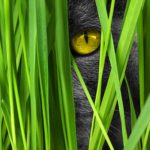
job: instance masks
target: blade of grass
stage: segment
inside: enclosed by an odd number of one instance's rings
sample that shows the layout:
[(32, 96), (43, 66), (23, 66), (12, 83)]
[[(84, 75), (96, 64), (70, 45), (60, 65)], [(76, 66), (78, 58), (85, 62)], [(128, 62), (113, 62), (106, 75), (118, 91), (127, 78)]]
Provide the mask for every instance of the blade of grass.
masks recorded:
[[(143, 36), (144, 42), (144, 97), (145, 95), (144, 99), (146, 99), (150, 92), (150, 77), (149, 79), (150, 73), (149, 59), (150, 57), (150, 52), (149, 50), (150, 44), (149, 40), (150, 42), (150, 28), (149, 30), (150, 22), (150, 0), (146, 0), (145, 3), (143, 11), (143, 34), (144, 38)], [(150, 134), (148, 138), (147, 147), (145, 148), (150, 149)], [(143, 139), (143, 145), (144, 143), (144, 137)]]
[(14, 149), (16, 149), (16, 145), (14, 145), (12, 137), (11, 126), (10, 127), (11, 122), (10, 113), (8, 109), (7, 110), (8, 107), (4, 100), (2, 98), (1, 105), (2, 110), (1, 108), (2, 111), (3, 117), (4, 115), (4, 119), (6, 126), (7, 130), (10, 142), (11, 142), (11, 147)]
[[(37, 116), (40, 116), (37, 121), (38, 122), (37, 127), (37, 145), (38, 149), (45, 149), (44, 146), (45, 146), (44, 143), (44, 137), (43, 139), (44, 136), (42, 130), (43, 132), (43, 125), (42, 127), (43, 122), (41, 121), (42, 119), (41, 114), (42, 114), (40, 111), (40, 115)], [(41, 119), (41, 120), (40, 121), (40, 119)]]
[(137, 28), (138, 38), (138, 43), (139, 59), (139, 83), (140, 87), (139, 85), (140, 89), (139, 88), (140, 92), (140, 108), (142, 111), (142, 109), (144, 105), (144, 97), (145, 99), (144, 93), (145, 89), (144, 91), (144, 47), (143, 43), (144, 45), (143, 40), (143, 19), (142, 15), (143, 13), (142, 11), (139, 17)]
[(4, 63), (5, 63), (3, 57), (4, 59), (3, 54), (3, 53), (1, 45), (1, 40), (0, 43), (0, 65), (1, 63), (0, 68), (0, 87), (3, 88), (4, 88), (6, 83), (5, 80), (6, 82), (5, 70), (4, 72), (5, 68)]
[[(119, 76), (117, 64), (116, 57), (113, 44), (112, 39), (112, 35), (111, 37), (110, 43), (109, 47), (110, 46), (108, 50), (109, 57), (112, 69), (114, 79), (115, 83), (113, 84), (115, 84), (116, 92), (118, 99), (119, 110), (121, 121), (122, 126), (123, 142), (125, 144), (127, 140), (127, 135), (125, 119), (123, 103), (121, 91), (120, 89)], [(108, 29), (110, 28), (111, 24), (111, 23), (108, 22), (106, 14), (105, 16), (105, 20), (103, 19), (102, 21), (102, 14), (101, 16), (102, 10), (104, 13), (104, 8), (105, 8), (105, 12), (106, 12), (106, 8), (104, 7), (104, 3), (103, 2), (102, 7), (99, 2), (101, 1), (95, 1), (97, 2), (96, 5), (97, 3), (98, 12), (101, 23), (104, 33), (104, 34), (110, 31), (107, 31), (107, 27)], [(112, 5), (116, 4), (115, 3), (115, 0), (113, 0)], [(111, 15), (113, 15), (113, 11), (110, 11)], [(106, 36), (106, 41), (108, 41), (107, 37)], [(109, 23), (107, 26), (107, 22)], [(109, 24), (110, 26), (108, 26)]]
[(17, 0), (17, 7), (19, 14), (19, 24), (21, 36), (21, 41), (23, 52), (24, 59), (25, 63), (24, 62), (25, 65), (27, 78), (29, 88), (30, 86), (30, 76), (28, 64), (26, 50), (25, 36), (24, 31), (24, 26), (23, 15), (21, 9), (21, 4), (20, 0)]
[(145, 2), (144, 11), (143, 17), (144, 23), (144, 28), (143, 26), (144, 32), (143, 30), (144, 34), (144, 81), (145, 89), (144, 87), (145, 91), (144, 89), (145, 100), (148, 95), (149, 95), (150, 91), (150, 77), (149, 79), (150, 71), (150, 67), (149, 63), (150, 53), (149, 49), (150, 45), (150, 35), (149, 37), (150, 33), (150, 28), (149, 30), (150, 22), (150, 0), (146, 0)]
[[(59, 102), (58, 87), (58, 83), (59, 81), (57, 79), (57, 70), (56, 65), (57, 59), (55, 55), (54, 45), (55, 35), (54, 28), (55, 30), (55, 3), (52, 2), (54, 1), (48, 1), (50, 0), (46, 1), (47, 7), (49, 14), (49, 20), (47, 30), (48, 39), (49, 59), (49, 90), (50, 100), (49, 98), (50, 104), (50, 119), (51, 137), (51, 149), (57, 149), (66, 150), (65, 142), (64, 138), (65, 138), (63, 131), (62, 119), (61, 116)], [(67, 57), (66, 61), (68, 59)], [(58, 135), (60, 136), (57, 136)]]
[[(13, 5), (15, 6), (11, 7), (14, 9), (12, 9), (13, 15), (13, 29), (16, 33), (16, 31), (18, 27), (18, 23), (17, 25), (18, 21), (18, 12), (17, 8), (18, 10), (17, 6), (17, 2), (14, 2)], [(18, 42), (19, 44), (19, 41), (15, 41)]]
[(5, 149), (7, 149), (11, 146), (10, 143), (11, 145), (10, 140), (8, 134), (5, 140), (4, 147), (3, 149), (7, 150)]
[(37, 148), (37, 138), (36, 134), (37, 128), (37, 118), (36, 101), (36, 69), (36, 47), (37, 41), (36, 43), (37, 37), (37, 31), (36, 27), (37, 27), (36, 21), (37, 23), (36, 17), (37, 19), (36, 12), (36, 0), (32, 0), (32, 1), (29, 0), (29, 35), (28, 36), (29, 40), (29, 54), (30, 54), (29, 58), (30, 76), (30, 82), (31, 80), (30, 89), (30, 93), (31, 111), (31, 144), (32, 150), (36, 150)]
[(129, 85), (128, 81), (126, 76), (125, 75), (125, 80), (128, 92), (130, 105), (131, 121), (131, 130), (133, 128), (135, 124), (137, 119), (136, 114), (136, 112), (134, 106), (132, 97)]
[(7, 57), (8, 73), (8, 77), (9, 93), (10, 109), (10, 113), (11, 125), (12, 139), (15, 146), (16, 148), (16, 133), (15, 124), (14, 107), (14, 100), (13, 96), (12, 75), (12, 55), (13, 57), (12, 52), (13, 52), (12, 48), (13, 50), (12, 46), (13, 47), (12, 43), (11, 39), (12, 41), (12, 35), (11, 31), (12, 26), (11, 17), (11, 10), (10, 6), (11, 2), (9, 0), (5, 0), (4, 3), (5, 20), (5, 29), (6, 45)]
[[(150, 92), (149, 85), (150, 81), (148, 77), (150, 73), (150, 69), (148, 65), (146, 64), (150, 61), (148, 59), (150, 55), (148, 48), (150, 46), (148, 40), (149, 42), (149, 27), (150, 21), (149, 23), (150, 16), (150, 12), (149, 10), (150, 6), (148, 2), (147, 0), (145, 3), (144, 10), (141, 12), (138, 23), (138, 40), (139, 58), (139, 72), (140, 96), (140, 105), (141, 111), (143, 107), (145, 102), (144, 101), (144, 100), (149, 93)], [(146, 147), (144, 139), (148, 138), (147, 136), (146, 138), (144, 133), (142, 137), (142, 142), (144, 146), (145, 149)], [(149, 133), (146, 133), (146, 137), (148, 134)]]
[[(101, 40), (100, 49), (99, 64), (99, 69), (98, 78), (98, 82), (95, 101), (95, 106), (97, 110), (99, 109), (101, 101), (101, 97), (102, 85), (102, 78), (104, 66), (105, 60), (105, 55), (106, 51), (103, 52), (104, 45), (103, 34), (101, 34)], [(91, 128), (90, 135), (89, 146), (89, 148), (91, 144), (90, 144), (92, 139), (95, 123), (95, 117), (93, 117)]]
[(4, 41), (5, 37), (5, 23), (4, 19), (5, 21), (4, 16), (4, 2), (1, 0), (0, 3), (0, 36), (1, 46), (4, 47), (5, 47), (5, 39)]
[(62, 120), (62, 124), (66, 148), (68, 150), (72, 149), (75, 150), (77, 149), (76, 137), (75, 118), (74, 105), (72, 89), (72, 85), (71, 70), (70, 66), (71, 66), (70, 52), (69, 45), (68, 23), (68, 19), (67, 12), (68, 8), (67, 4), (67, 0), (55, 0), (55, 50), (54, 48), (55, 56), (57, 61), (56, 64), (57, 74), (58, 86), (59, 102)]
[(3, 146), (2, 135), (2, 122), (3, 118), (1, 106), (1, 99), (2, 101), (1, 92), (1, 85), (0, 87), (0, 150), (3, 150)]
[(83, 89), (84, 89), (84, 91), (91, 106), (95, 115), (96, 119), (97, 123), (98, 122), (100, 129), (101, 129), (104, 136), (108, 144), (110, 149), (113, 150), (114, 150), (113, 146), (108, 136), (103, 124), (97, 111), (93, 101), (91, 97), (84, 81), (80, 72), (74, 59), (73, 57), (72, 60), (72, 64), (76, 73), (81, 84)]
[[(63, 130), (62, 120), (60, 112), (60, 108), (58, 98), (59, 100), (58, 89), (57, 73), (56, 66), (56, 61), (53, 49), (50, 53), (49, 58), (49, 80), (50, 90), (49, 94), (51, 95), (50, 98), (50, 116), (51, 122), (50, 120), (51, 134), (51, 149), (57, 149), (66, 150), (64, 137)], [(53, 38), (52, 36), (51, 38)], [(57, 136), (58, 135), (60, 136)]]
[(21, 129), (21, 134), (23, 142), (24, 148), (26, 150), (27, 150), (26, 136), (25, 135), (24, 126), (23, 121), (21, 108), (20, 104), (20, 100), (18, 90), (16, 78), (15, 72), (13, 70), (13, 81), (15, 96), (16, 102), (18, 114), (20, 127)]
[[(122, 126), (123, 142), (125, 144), (127, 140), (127, 134), (125, 120), (124, 109), (123, 105), (121, 92), (120, 88), (119, 77), (117, 64), (116, 57), (114, 49), (113, 41), (112, 36), (111, 34), (110, 44), (109, 46), (108, 53), (112, 69), (112, 75), (115, 82), (114, 82), (117, 95), (118, 98), (119, 110), (121, 121)], [(110, 30), (107, 31), (108, 26), (108, 19), (107, 15), (106, 8), (104, 1), (101, 1), (97, 0), (96, 3), (99, 17), (102, 27), (104, 34), (105, 35), (107, 35), (109, 37), (108, 31)], [(114, 5), (115, 1), (113, 1), (112, 3), (112, 7)], [(112, 12), (113, 8), (111, 11), (111, 15), (113, 15), (113, 10)], [(108, 37), (105, 37), (106, 41), (107, 40), (110, 38), (106, 39)], [(98, 133), (96, 128), (96, 131), (95, 129), (96, 134)], [(111, 21), (109, 24), (110, 25), (111, 25)], [(95, 142), (94, 145), (97, 145)], [(98, 139), (97, 136), (96, 139)], [(97, 140), (92, 140), (95, 141)], [(110, 26), (109, 27), (110, 29)]]
[[(95, 105), (98, 110), (100, 109), (101, 98), (102, 82), (102, 77), (104, 69), (105, 60), (107, 51), (109, 45), (111, 33), (111, 27), (113, 15), (115, 3), (115, 1), (111, 1), (110, 13), (109, 14), (108, 27), (106, 36), (106, 40), (105, 40), (106, 42), (104, 47), (103, 44), (104, 44), (103, 37), (101, 37), (101, 44), (100, 53), (99, 64), (98, 83), (96, 95), (95, 101)], [(92, 136), (95, 122), (95, 117), (93, 117), (92, 124), (91, 132), (90, 137), (90, 141), (89, 146), (93, 145), (91, 143), (92, 138), (91, 140)]]
[[(125, 80), (128, 92), (130, 106), (130, 110), (131, 120), (131, 131), (132, 133), (132, 128), (133, 130), (135, 124), (137, 120), (136, 111), (134, 106), (131, 92), (128, 81), (126, 76), (125, 75)], [(136, 150), (141, 150), (141, 144), (139, 141), (135, 149)]]
[[(31, 135), (31, 121), (30, 120), (31, 117), (30, 117), (30, 110), (28, 109), (28, 111), (27, 111), (27, 130), (26, 131), (28, 132), (26, 134), (27, 135), (27, 147), (28, 147), (28, 150), (30, 150), (31, 149), (31, 136), (30, 135)], [(28, 107), (27, 107), (28, 108)]]
[(146, 128), (150, 122), (150, 116), (146, 114), (149, 114), (150, 112), (149, 107), (150, 109), (150, 95), (146, 101), (145, 105), (138, 119), (132, 132), (127, 143), (124, 148), (124, 150), (133, 150), (138, 142), (140, 138), (144, 132)]
[(67, 8), (68, 8), (67, 4), (67, 0), (55, 0), (55, 45), (56, 63), (57, 73), (58, 85), (58, 89), (60, 108), (61, 112), (62, 122), (65, 140), (66, 149), (69, 150), (71, 149), (76, 150), (77, 148), (76, 134), (75, 121), (75, 116), (74, 105), (72, 89), (71, 66), (70, 51), (69, 46), (68, 21)]
[[(29, 99), (29, 93), (30, 95), (29, 87), (27, 79), (25, 64), (23, 63), (25, 63), (23, 59), (24, 59), (23, 56), (21, 60), (20, 64), (21, 63), (19, 67), (20, 67), (20, 71), (19, 70), (18, 73), (20, 76), (20, 79), (18, 83), (19, 96), (21, 101), (20, 102), (21, 110), (24, 124), (24, 128), (26, 126), (26, 122), (27, 108), (27, 103)], [(19, 73), (20, 72), (20, 74)]]
[[(106, 36), (106, 40), (105, 40), (106, 42), (103, 50), (103, 46), (101, 45), (102, 46), (100, 52), (100, 57), (102, 57), (98, 60), (100, 60), (99, 69), (99, 73), (98, 86), (96, 94), (96, 98), (95, 102), (96, 108), (100, 109), (99, 108), (100, 106), (96, 106), (99, 104), (100, 105), (100, 102), (99, 101), (101, 97), (101, 92), (100, 94), (101, 88), (99, 90), (99, 86), (100, 88), (102, 84), (102, 77), (104, 69), (105, 60), (107, 52), (107, 50), (109, 45), (111, 34), (111, 27), (112, 21), (114, 10), (115, 4), (115, 0), (112, 0), (111, 3), (109, 18), (108, 23), (108, 27)], [(102, 39), (102, 44), (104, 44), (103, 41)]]
[[(7, 130), (4, 119), (3, 121), (2, 126), (2, 138), (4, 139), (6, 136), (7, 135), (9, 134), (7, 134)], [(2, 112), (2, 108), (1, 106), (1, 110)], [(4, 118), (4, 116), (2, 117)], [(2, 99), (1, 100), (2, 102)], [(3, 114), (2, 113), (2, 115), (3, 115)], [(5, 144), (4, 143), (4, 145), (5, 145)], [(7, 137), (8, 137), (8, 136), (7, 136)]]
[[(124, 23), (121, 35), (118, 46), (116, 56), (117, 54), (117, 59), (119, 72), (120, 76), (120, 83), (122, 83), (125, 71), (126, 66), (130, 51), (132, 43), (133, 43), (133, 39), (137, 22), (138, 18), (139, 15), (143, 7), (144, 1), (143, 1), (139, 0), (141, 1), (131, 2), (129, 8), (129, 9), (126, 16), (125, 23)], [(100, 112), (102, 119), (106, 117), (112, 104), (115, 92), (114, 89), (113, 80), (113, 76), (111, 71), (110, 75), (106, 89), (104, 95), (101, 107)], [(100, 131), (98, 131), (97, 134), (97, 139), (100, 135)], [(110, 126), (110, 122), (108, 119), (108, 123)], [(102, 145), (102, 144), (103, 143), (99, 144)], [(137, 14), (136, 16), (134, 15)], [(115, 100), (114, 103), (116, 102)], [(99, 141), (101, 141), (100, 139)], [(106, 123), (107, 125), (107, 122)]]
[[(140, 108), (141, 112), (144, 106), (145, 101), (144, 103), (145, 96), (144, 91), (145, 91), (144, 88), (145, 88), (144, 85), (145, 87), (144, 82), (144, 45), (143, 41), (144, 43), (143, 38), (143, 15), (142, 17), (143, 12), (144, 11), (142, 11), (139, 17), (137, 28), (138, 38), (138, 44), (139, 60), (139, 83), (140, 87), (139, 85), (140, 97)], [(143, 134), (142, 141), (143, 143), (144, 137), (144, 136)]]
[(46, 150), (50, 150), (50, 127), (49, 104), (49, 93), (48, 95), (49, 90), (48, 81), (49, 81), (48, 76), (48, 52), (47, 39), (47, 35), (46, 18), (46, 11), (45, 2), (42, 0), (38, 0), (37, 3), (37, 29), (38, 33), (37, 38), (38, 36), (38, 51), (37, 56), (38, 54), (39, 72), (40, 82), (41, 92), (42, 102), (43, 118), (45, 134), (45, 140)]
[(149, 143), (148, 144), (148, 140), (150, 133), (150, 124), (149, 124), (146, 130), (145, 135), (143, 141), (143, 145), (142, 150), (146, 150), (148, 148), (146, 148)]

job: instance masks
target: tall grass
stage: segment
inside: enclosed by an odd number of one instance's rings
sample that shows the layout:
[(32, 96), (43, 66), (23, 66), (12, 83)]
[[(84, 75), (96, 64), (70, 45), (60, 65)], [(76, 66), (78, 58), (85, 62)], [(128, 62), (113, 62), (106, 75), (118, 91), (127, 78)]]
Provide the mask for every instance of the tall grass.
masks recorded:
[[(71, 54), (69, 46), (68, 19), (68, 7), (67, 0), (0, 0), (0, 150), (11, 149), (40, 150), (44, 149), (49, 150), (77, 150), (77, 144), (75, 120), (75, 113), (71, 69), (71, 64), (77, 75), (82, 87), (93, 110), (93, 117), (91, 125), (91, 130), (89, 144), (89, 150), (96, 150), (102, 149), (105, 141), (106, 141), (110, 149), (114, 149), (110, 139), (107, 133), (109, 129), (116, 105), (118, 103), (121, 121), (124, 149), (127, 150), (146, 150), (150, 149), (150, 110), (149, 112), (150, 104), (150, 64), (149, 66), (150, 53), (149, 49), (150, 45), (150, 0), (127, 0), (126, 10), (123, 18), (120, 38), (116, 50), (114, 46), (113, 37), (111, 31), (111, 26), (113, 19), (115, 0), (111, 1), (110, 13), (106, 9), (106, 0), (95, 0), (101, 27), (101, 40), (99, 64), (98, 84), (96, 93), (95, 104), (92, 99), (75, 60)], [(136, 33), (138, 38), (139, 69), (140, 115), (136, 116), (132, 95), (125, 73), (134, 40)], [(124, 108), (122, 100), (121, 86), (124, 78), (127, 84), (130, 106), (132, 131), (129, 137), (127, 135)], [(111, 64), (111, 71), (103, 98), (101, 93), (102, 87), (102, 79), (105, 61), (107, 54)]]

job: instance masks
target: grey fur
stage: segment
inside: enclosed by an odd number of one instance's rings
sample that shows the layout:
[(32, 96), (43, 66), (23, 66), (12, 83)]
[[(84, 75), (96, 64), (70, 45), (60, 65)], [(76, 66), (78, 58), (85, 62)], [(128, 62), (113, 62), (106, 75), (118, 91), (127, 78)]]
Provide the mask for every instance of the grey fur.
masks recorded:
[[(80, 31), (92, 29), (96, 30), (100, 30), (100, 25), (98, 17), (94, 0), (69, 0), (69, 19), (70, 35), (70, 39), (77, 33)], [(92, 115), (92, 110), (88, 101), (81, 86), (73, 69), (72, 68), (73, 77), (74, 97), (75, 101), (76, 113), (77, 137), (78, 141), (78, 146), (79, 150), (87, 150), (88, 148), (90, 130)], [(94, 100), (97, 86), (98, 67), (99, 61), (99, 51), (97, 51), (90, 55), (85, 56), (81, 56), (75, 55), (77, 63), (85, 81), (88, 87), (90, 93)], [(128, 80), (130, 84), (133, 95), (135, 105), (138, 111), (139, 104), (138, 103), (138, 60), (137, 45), (135, 41), (133, 48), (129, 61), (126, 73)], [(121, 1), (117, 0), (116, 3), (116, 10), (115, 15), (113, 21), (112, 30), (114, 39), (115, 46), (117, 45), (120, 32), (122, 18), (126, 0)], [(116, 107), (114, 118), (109, 133), (112, 141), (116, 149), (122, 149), (122, 137), (120, 123), (119, 114)], [(125, 85), (123, 82), (122, 90), (124, 101), (125, 108), (126, 112), (126, 118), (127, 122), (128, 132), (130, 132), (130, 118), (128, 98), (127, 94), (127, 90)], [(105, 88), (109, 74), (110, 70), (110, 65), (108, 59), (107, 60), (105, 66), (103, 81), (103, 89)], [(105, 145), (104, 150), (109, 149)]]

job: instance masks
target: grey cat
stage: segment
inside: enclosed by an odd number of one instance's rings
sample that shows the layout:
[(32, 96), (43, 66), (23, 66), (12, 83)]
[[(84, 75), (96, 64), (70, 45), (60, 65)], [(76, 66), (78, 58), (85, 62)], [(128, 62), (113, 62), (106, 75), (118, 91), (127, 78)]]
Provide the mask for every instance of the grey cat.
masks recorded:
[[(75, 35), (81, 31), (92, 30), (100, 30), (100, 25), (98, 16), (96, 8), (95, 1), (93, 0), (69, 0), (69, 18), (70, 36), (70, 40)], [(78, 150), (87, 150), (88, 148), (90, 130), (92, 117), (92, 110), (82, 88), (74, 71), (72, 71), (73, 75), (74, 97), (75, 101), (76, 115), (77, 137), (78, 143)], [(98, 71), (99, 57), (99, 49), (93, 53), (89, 55), (82, 56), (72, 53), (76, 59), (79, 68), (82, 74), (91, 95), (94, 100), (96, 92), (97, 86)], [(136, 40), (135, 40), (127, 67), (126, 74), (129, 82), (137, 113), (138, 115), (139, 106), (139, 102), (138, 104), (139, 99), (138, 82), (138, 56)], [(115, 46), (117, 46), (118, 38), (119, 38), (122, 21), (124, 10), (125, 10), (126, 0), (116, 0), (116, 5), (115, 10), (112, 27), (112, 30)], [(118, 109), (116, 106), (114, 117), (109, 131), (109, 135), (114, 146), (116, 150), (119, 150), (123, 148), (121, 129)], [(129, 100), (125, 83), (123, 81), (122, 88), (122, 92), (124, 103), (128, 134), (130, 134), (130, 117)], [(103, 89), (105, 89), (110, 70), (110, 64), (108, 58), (107, 58), (105, 66), (104, 74), (103, 79)], [(109, 149), (105, 143), (104, 150)], [(108, 1), (108, 10), (109, 8), (110, 1)]]

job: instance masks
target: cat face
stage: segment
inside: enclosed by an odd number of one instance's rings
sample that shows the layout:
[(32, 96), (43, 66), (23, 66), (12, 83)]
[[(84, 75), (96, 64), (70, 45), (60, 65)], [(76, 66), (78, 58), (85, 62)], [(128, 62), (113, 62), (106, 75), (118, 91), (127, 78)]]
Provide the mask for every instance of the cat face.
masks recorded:
[[(86, 39), (87, 33), (92, 32), (101, 33), (101, 29), (99, 20), (96, 8), (95, 1), (93, 0), (69, 0), (69, 20), (70, 42), (70, 47), (73, 54), (76, 59), (77, 64), (79, 68), (87, 86), (90, 93), (94, 101), (97, 87), (98, 72), (99, 58), (99, 46), (93, 51), (84, 55), (75, 50), (74, 46), (71, 41), (77, 35), (83, 35)], [(78, 148), (81, 150), (87, 150), (88, 148), (90, 130), (92, 117), (92, 110), (90, 105), (79, 82), (77, 76), (72, 68), (73, 80), (73, 89), (75, 102), (76, 114), (77, 137), (78, 141)], [(138, 55), (136, 46), (136, 42), (135, 42), (132, 50), (127, 69), (126, 74), (128, 78), (130, 84), (132, 80), (131, 90), (134, 93), (133, 98), (138, 100)], [(121, 1), (117, 0), (116, 3), (115, 11), (112, 26), (112, 32), (115, 45), (116, 47), (117, 45), (120, 33), (122, 20), (126, 2), (125, 0)], [(116, 149), (122, 149), (122, 137), (120, 123), (119, 114), (116, 107), (115, 114), (113, 120), (109, 133), (113, 144)], [(122, 93), (126, 112), (126, 116), (128, 132), (130, 132), (130, 123), (129, 106), (127, 92), (124, 82), (122, 88)], [(108, 79), (111, 67), (108, 58), (106, 58), (104, 73), (103, 78), (103, 91), (107, 83), (107, 79)], [(110, 1), (108, 1), (108, 9), (109, 7)], [(86, 43), (90, 42), (85, 39)], [(103, 149), (107, 149), (107, 147)], [(139, 104), (134, 103), (137, 105)]]

